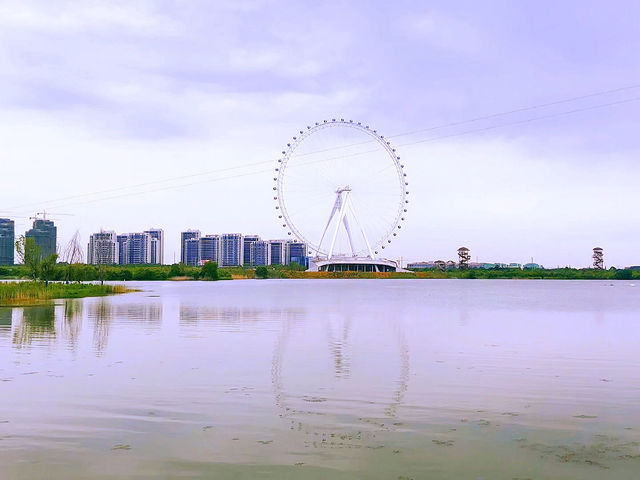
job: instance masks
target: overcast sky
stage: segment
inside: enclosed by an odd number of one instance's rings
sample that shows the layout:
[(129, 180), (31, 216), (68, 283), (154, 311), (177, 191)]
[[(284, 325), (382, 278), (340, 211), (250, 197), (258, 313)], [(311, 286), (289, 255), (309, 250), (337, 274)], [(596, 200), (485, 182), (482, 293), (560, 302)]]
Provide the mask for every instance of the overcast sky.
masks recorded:
[[(74, 214), (55, 216), (61, 245), (78, 229), (84, 242), (99, 228), (126, 232), (161, 226), (166, 232), (166, 262), (179, 255), (179, 231), (194, 227), (206, 233), (234, 232), (257, 233), (268, 239), (286, 237), (272, 204), (272, 176), (278, 154), (296, 131), (309, 123), (338, 116), (366, 122), (389, 136), (640, 84), (640, 5), (637, 1), (337, 2), (188, 1), (122, 2), (0, 0), (0, 215), (15, 218), (17, 234), (23, 233), (36, 211)], [(627, 88), (606, 94), (393, 138), (409, 175), (411, 204), (405, 227), (386, 255), (406, 260), (453, 259), (458, 246), (469, 246), (474, 261), (537, 262), (546, 266), (590, 264), (591, 248), (604, 247), (606, 265), (640, 265), (640, 88)]]

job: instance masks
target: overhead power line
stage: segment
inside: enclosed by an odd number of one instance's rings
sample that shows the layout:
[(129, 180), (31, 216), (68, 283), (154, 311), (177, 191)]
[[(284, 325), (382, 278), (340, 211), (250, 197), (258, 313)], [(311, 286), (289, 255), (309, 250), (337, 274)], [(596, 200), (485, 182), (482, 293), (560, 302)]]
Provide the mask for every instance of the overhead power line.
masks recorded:
[[(547, 115), (480, 128), (465, 131), (446, 135), (439, 136), (397, 145), (400, 147), (410, 146), (444, 139), (472, 134), (499, 128), (533, 122), (545, 119), (567, 115), (636, 101), (640, 101), (640, 96), (633, 98), (565, 111)], [(176, 185), (172, 185), (143, 191), (127, 193), (119, 195), (106, 197), (84, 201), (83, 203), (91, 203), (119, 198), (139, 195), (161, 191), (208, 183), (237, 178), (245, 177), (273, 171), (271, 168), (210, 179), (203, 180)], [(363, 155), (376, 152), (378, 150), (367, 150), (365, 151), (304, 162), (298, 165), (306, 165), (340, 159)], [(58, 207), (76, 204), (78, 202), (58, 205)], [(273, 161), (266, 162), (255, 162), (258, 163), (273, 163)]]
[[(56, 204), (56, 208), (69, 205), (74, 205), (80, 202), (63, 202), (67, 200), (80, 199), (132, 189), (193, 178), (274, 163), (277, 159), (273, 159), (220, 168), (184, 175), (177, 176), (92, 192), (67, 196), (44, 201), (14, 206), (10, 210), (22, 209), (38, 205), (49, 205)], [(532, 111), (586, 99), (640, 88), (640, 83), (623, 87), (595, 92), (531, 106), (518, 108), (492, 114), (391, 135), (386, 138), (396, 138), (492, 119), (523, 112)], [(477, 133), (515, 125), (524, 124), (546, 119), (638, 101), (640, 97), (634, 97), (560, 112), (474, 129), (398, 144), (399, 147), (408, 146)], [(89, 203), (166, 190), (248, 176), (271, 171), (273, 169), (264, 169), (256, 171), (173, 185), (93, 199), (83, 200), (82, 203)], [(304, 156), (371, 143), (371, 141), (365, 141), (306, 153), (299, 156)], [(370, 150), (361, 152), (318, 160), (309, 163), (320, 162), (366, 154), (373, 152)]]

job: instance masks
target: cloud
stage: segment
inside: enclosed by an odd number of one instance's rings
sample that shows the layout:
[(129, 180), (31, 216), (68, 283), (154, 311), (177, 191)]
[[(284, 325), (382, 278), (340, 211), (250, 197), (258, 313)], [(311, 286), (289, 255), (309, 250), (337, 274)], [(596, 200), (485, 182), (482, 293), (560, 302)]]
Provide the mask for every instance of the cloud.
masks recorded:
[(0, 5), (0, 27), (42, 32), (72, 34), (76, 32), (92, 32), (111, 29), (121, 29), (141, 35), (146, 34), (174, 34), (179, 31), (178, 24), (174, 22), (168, 17), (157, 14), (151, 7), (152, 2), (118, 1), (106, 1), (90, 0), (81, 2), (71, 1), (54, 2), (27, 0), (10, 0)]
[(409, 38), (422, 47), (432, 48), (443, 51), (476, 55), (480, 54), (484, 55), (489, 38), (486, 34), (479, 31), (461, 15), (453, 16), (432, 10), (428, 12), (420, 13), (413, 12), (402, 16), (395, 21), (393, 26), (395, 34)]

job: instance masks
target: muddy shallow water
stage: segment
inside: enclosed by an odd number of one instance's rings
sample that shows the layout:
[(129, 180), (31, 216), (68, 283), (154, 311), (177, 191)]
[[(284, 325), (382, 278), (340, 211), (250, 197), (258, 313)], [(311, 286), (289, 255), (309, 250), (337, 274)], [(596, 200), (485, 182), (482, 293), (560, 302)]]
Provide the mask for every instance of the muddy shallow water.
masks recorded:
[(628, 282), (471, 280), (249, 280), (228, 282), (130, 282), (143, 292), (111, 297), (60, 301), (50, 306), (0, 309), (0, 478), (197, 478), (546, 479), (635, 479), (640, 468), (640, 287)]

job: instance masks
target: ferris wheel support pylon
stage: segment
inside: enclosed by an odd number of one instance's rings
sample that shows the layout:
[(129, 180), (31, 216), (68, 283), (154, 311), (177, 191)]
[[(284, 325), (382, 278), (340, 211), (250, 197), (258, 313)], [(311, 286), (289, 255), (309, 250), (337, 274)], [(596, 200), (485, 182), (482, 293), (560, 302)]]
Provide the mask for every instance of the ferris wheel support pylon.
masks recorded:
[(327, 231), (337, 211), (338, 215), (327, 258), (331, 260), (338, 232), (341, 224), (343, 224), (347, 234), (353, 257), (357, 255), (348, 221), (347, 213), (351, 213), (361, 233), (367, 247), (369, 257), (373, 259), (374, 255), (368, 239), (364, 230), (356, 214), (355, 209), (349, 195), (351, 191), (351, 187), (347, 186), (336, 191), (336, 199), (333, 208), (318, 245), (320, 249)]
[[(348, 205), (350, 210), (360, 230), (367, 247), (369, 253), (369, 257), (373, 259), (374, 257), (374, 253), (372, 249), (369, 241), (367, 237), (364, 229), (359, 221), (352, 203), (350, 199), (349, 198)], [(355, 257), (355, 252), (354, 255)]]

